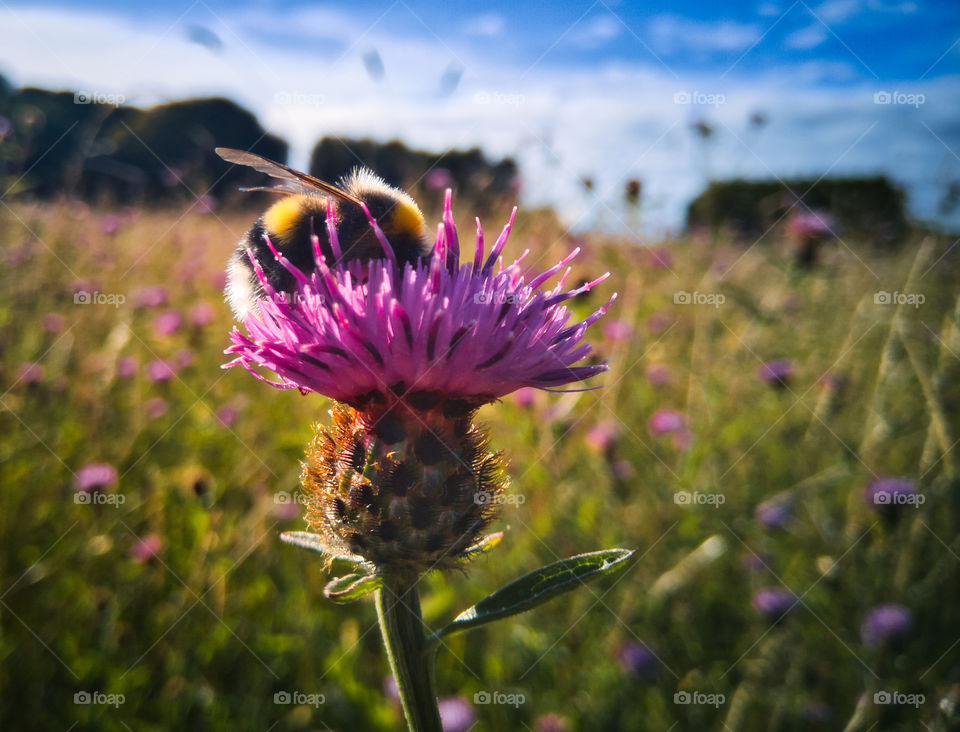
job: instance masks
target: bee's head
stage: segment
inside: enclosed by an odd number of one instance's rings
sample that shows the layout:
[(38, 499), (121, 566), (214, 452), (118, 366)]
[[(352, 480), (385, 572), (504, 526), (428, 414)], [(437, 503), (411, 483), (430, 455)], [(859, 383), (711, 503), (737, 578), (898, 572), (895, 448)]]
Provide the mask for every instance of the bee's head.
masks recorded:
[[(392, 246), (399, 261), (414, 263), (419, 259), (426, 258), (430, 252), (423, 214), (413, 199), (406, 193), (391, 186), (366, 168), (357, 168), (341, 184), (344, 190), (364, 202)], [(357, 208), (345, 215), (358, 218), (357, 229), (362, 230), (369, 227), (365, 213)], [(356, 207), (344, 206), (344, 209)]]

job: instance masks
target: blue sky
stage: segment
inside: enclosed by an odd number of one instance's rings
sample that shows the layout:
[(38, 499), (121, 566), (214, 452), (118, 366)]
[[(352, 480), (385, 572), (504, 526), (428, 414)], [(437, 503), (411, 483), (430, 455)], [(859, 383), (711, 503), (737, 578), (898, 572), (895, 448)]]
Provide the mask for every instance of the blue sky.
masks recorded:
[[(293, 141), (294, 162), (303, 162), (313, 141), (325, 133), (399, 137), (431, 149), (480, 144), (496, 154), (514, 154), (524, 167), (525, 201), (558, 203), (578, 225), (621, 222), (614, 202), (624, 179), (636, 176), (645, 181), (648, 229), (676, 228), (688, 199), (701, 189), (707, 177), (888, 173), (906, 186), (916, 215), (935, 219), (938, 196), (947, 182), (960, 178), (960, 3), (886, 0), (834, 0), (729, 4), (699, 2), (451, 3), (414, 1), (333, 3), (213, 2), (154, 3), (146, 10), (116, 1), (54, 4), (0, 3), (0, 26), (4, 31), (0, 70), (16, 83), (82, 89), (143, 105), (198, 94), (225, 93), (255, 111), (267, 127)], [(698, 145), (689, 126), (702, 119), (716, 130), (709, 146)], [(599, 201), (585, 200), (577, 182), (583, 174), (597, 178)], [(770, 120), (763, 129), (751, 128), (747, 121), (758, 110)], [(381, 79), (367, 71), (374, 55), (385, 70)]]

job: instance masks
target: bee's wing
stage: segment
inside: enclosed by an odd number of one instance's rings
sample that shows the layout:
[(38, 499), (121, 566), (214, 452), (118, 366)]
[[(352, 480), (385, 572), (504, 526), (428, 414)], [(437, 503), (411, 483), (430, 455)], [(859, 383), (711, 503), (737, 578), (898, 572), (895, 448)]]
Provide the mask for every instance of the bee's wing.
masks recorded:
[(249, 167), (260, 172), (294, 185), (296, 192), (302, 192), (304, 188), (320, 190), (327, 194), (360, 206), (362, 202), (357, 198), (338, 188), (315, 177), (255, 154), (235, 149), (218, 147), (214, 150), (221, 158), (228, 162)]
[(275, 186), (264, 186), (242, 187), (238, 189), (242, 192), (264, 192), (284, 195), (297, 194), (302, 194), (304, 190), (303, 186), (286, 183), (282, 183)]

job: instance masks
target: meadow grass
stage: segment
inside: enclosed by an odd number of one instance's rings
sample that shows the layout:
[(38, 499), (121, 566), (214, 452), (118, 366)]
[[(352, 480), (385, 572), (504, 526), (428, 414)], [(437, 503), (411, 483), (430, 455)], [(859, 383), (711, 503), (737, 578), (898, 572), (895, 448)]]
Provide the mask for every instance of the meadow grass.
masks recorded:
[[(958, 501), (954, 445), (960, 437), (960, 326), (956, 257), (948, 238), (918, 233), (896, 253), (877, 254), (850, 232), (827, 246), (820, 267), (796, 270), (785, 246), (752, 246), (698, 235), (645, 248), (599, 234), (575, 239), (545, 212), (521, 212), (506, 256), (530, 247), (529, 266), (552, 264), (576, 242), (584, 248), (569, 282), (611, 270), (612, 278), (571, 307), (584, 318), (615, 290), (621, 295), (591, 340), (611, 367), (594, 392), (515, 396), (480, 412), (507, 459), (511, 485), (501, 520), (505, 541), (465, 572), (423, 578), (424, 617), (434, 627), (520, 574), (567, 555), (612, 546), (638, 548), (635, 567), (615, 580), (591, 585), (528, 614), (445, 640), (438, 657), (439, 693), (472, 701), (478, 692), (522, 695), (523, 704), (475, 704), (476, 730), (650, 730), (953, 729), (960, 651)], [(220, 370), (232, 317), (222, 299), (223, 263), (254, 214), (132, 210), (110, 212), (64, 203), (5, 207), (1, 212), (0, 371), (0, 717), (6, 730), (395, 729), (402, 725), (399, 703), (383, 690), (388, 672), (371, 601), (336, 607), (321, 595), (330, 575), (315, 557), (279, 542), (280, 531), (304, 529), (295, 502), (302, 452), (315, 422), (329, 420), (325, 399), (266, 387), (238, 369)], [(861, 641), (861, 624), (870, 607), (899, 602), (912, 611), (912, 630), (897, 641), (871, 649)], [(863, 497), (877, 476), (910, 477), (924, 503), (884, 512)], [(120, 476), (99, 503), (77, 503), (74, 475), (88, 463), (110, 463)], [(779, 622), (756, 611), (750, 600), (764, 586), (788, 590), (796, 598)], [(624, 667), (623, 648), (641, 641), (656, 658), (642, 669)], [(773, 497), (786, 509), (779, 529), (756, 520), (756, 508)], [(759, 378), (762, 363), (788, 358), (793, 374), (783, 383)], [(649, 422), (662, 409), (683, 414), (683, 428), (664, 434)], [(147, 368), (155, 359), (177, 361), (173, 378), (154, 382)], [(74, 703), (82, 691), (124, 696), (118, 705)], [(323, 694), (322, 705), (274, 703), (282, 693)], [(883, 304), (882, 292), (923, 294), (922, 305)], [(874, 693), (914, 694), (917, 704), (874, 704)], [(202, 302), (213, 308), (212, 321), (193, 325), (190, 312)], [(136, 358), (135, 376), (117, 377), (117, 361)], [(151, 307), (149, 288), (165, 287), (169, 301)], [(101, 293), (101, 304), (76, 302), (76, 291)], [(461, 203), (461, 238), (473, 228)], [(501, 221), (488, 220), (488, 239)]]

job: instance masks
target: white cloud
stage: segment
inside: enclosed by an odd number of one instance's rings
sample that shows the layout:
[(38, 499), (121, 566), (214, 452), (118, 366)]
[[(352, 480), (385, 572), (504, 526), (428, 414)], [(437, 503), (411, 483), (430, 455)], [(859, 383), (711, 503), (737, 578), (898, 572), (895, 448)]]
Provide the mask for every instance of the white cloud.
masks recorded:
[(862, 4), (861, 0), (827, 0), (812, 10), (824, 23), (842, 23), (847, 21), (860, 12), (862, 8)]
[[(934, 130), (949, 130), (960, 78), (935, 80), (911, 85), (909, 90), (924, 93), (928, 101), (921, 109), (878, 107), (872, 103), (873, 86), (819, 86), (825, 80), (836, 82), (854, 74), (847, 64), (820, 62), (768, 68), (748, 79), (684, 73), (678, 79), (656, 63), (614, 62), (572, 69), (540, 64), (528, 73), (495, 54), (456, 47), (466, 73), (450, 98), (436, 99), (436, 82), (453, 51), (439, 40), (412, 39), (390, 33), (390, 22), (371, 29), (351, 27), (340, 60), (304, 51), (302, 45), (267, 45), (247, 21), (230, 18), (233, 35), (207, 17), (185, 19), (214, 26), (226, 45), (218, 57), (186, 41), (176, 30), (122, 20), (102, 13), (31, 8), (13, 11), (0, 5), (0, 26), (8, 30), (0, 52), (0, 68), (14, 83), (122, 94), (140, 105), (197, 95), (226, 94), (256, 113), (266, 128), (293, 143), (293, 164), (304, 165), (312, 145), (324, 134), (386, 138), (399, 136), (413, 145), (433, 150), (480, 145), (493, 156), (514, 155), (521, 163), (525, 181), (524, 204), (554, 203), (571, 222), (590, 209), (577, 179), (592, 174), (609, 202), (617, 202), (625, 178), (640, 176), (649, 195), (645, 223), (653, 229), (680, 225), (686, 204), (704, 186), (702, 153), (689, 132), (689, 124), (703, 117), (716, 128), (709, 153), (711, 170), (718, 176), (818, 175), (828, 168), (876, 121), (876, 127), (843, 158), (835, 173), (888, 172), (918, 191), (945, 157), (942, 145), (918, 121), (926, 119)], [(388, 83), (373, 85), (359, 60), (368, 44), (377, 47), (387, 67)], [(770, 122), (757, 139), (747, 137), (746, 119), (756, 110), (767, 112)], [(909, 165), (897, 164), (885, 154), (899, 139), (917, 153)], [(674, 96), (683, 91), (707, 100), (723, 94), (723, 104), (676, 104)], [(696, 34), (682, 38), (683, 43), (697, 42)]]
[(616, 38), (624, 28), (621, 22), (611, 14), (604, 14), (584, 21), (573, 27), (566, 37), (568, 41), (575, 45), (587, 48), (593, 48), (601, 46)]
[(789, 34), (785, 39), (784, 43), (786, 47), (794, 49), (803, 50), (810, 49), (820, 45), (827, 39), (828, 33), (822, 24), (816, 23), (804, 28), (800, 29)]
[(714, 22), (698, 21), (669, 14), (662, 14), (651, 19), (648, 29), (656, 47), (667, 52), (689, 51), (700, 52), (723, 51), (741, 51), (748, 48), (759, 40), (761, 36), (760, 28), (756, 24), (731, 21), (718, 21)]
[(501, 15), (494, 13), (489, 13), (472, 18), (465, 24), (464, 29), (468, 35), (474, 35), (484, 37), (493, 37), (501, 35), (505, 28), (506, 24), (505, 19)]

